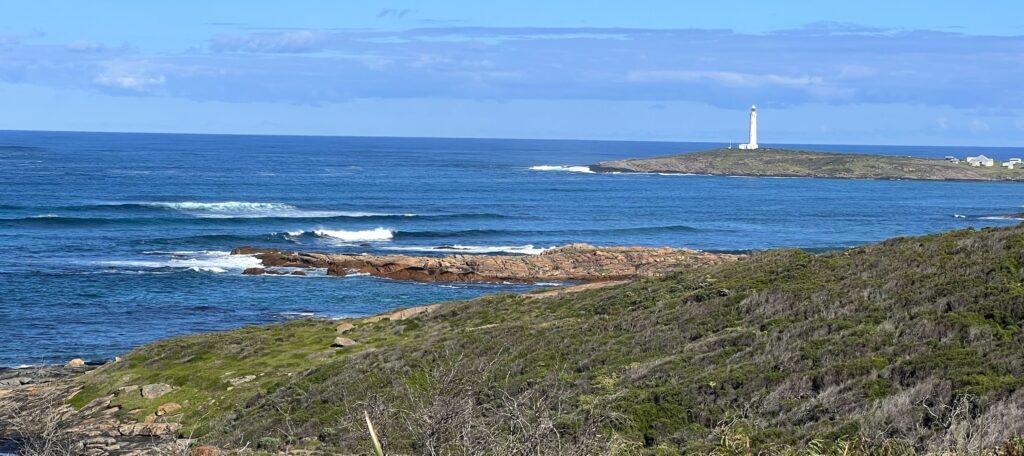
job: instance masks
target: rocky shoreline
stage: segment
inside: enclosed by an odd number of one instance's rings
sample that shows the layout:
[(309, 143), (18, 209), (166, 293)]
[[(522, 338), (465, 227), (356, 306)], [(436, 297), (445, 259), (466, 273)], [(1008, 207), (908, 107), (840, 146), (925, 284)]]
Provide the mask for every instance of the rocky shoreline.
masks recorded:
[(397, 255), (356, 255), (294, 252), (248, 247), (232, 249), (232, 255), (253, 255), (261, 261), (263, 267), (246, 269), (243, 274), (249, 275), (276, 274), (305, 274), (304, 269), (324, 269), (330, 276), (344, 276), (354, 274), (365, 274), (390, 279), (429, 282), (479, 282), (502, 283), (571, 282), (590, 282), (613, 281), (656, 276), (681, 268), (718, 264), (737, 259), (739, 255), (706, 252), (688, 249), (637, 247), (597, 247), (586, 244), (573, 244), (546, 251), (538, 255), (452, 255), (440, 257)]
[(913, 180), (976, 181), (1024, 181), (1024, 171), (995, 167), (974, 167), (962, 163), (956, 164), (940, 159), (904, 156), (892, 156), (861, 153), (835, 153), (772, 148), (761, 148), (756, 150), (721, 149), (650, 158), (607, 161), (588, 166), (590, 170), (597, 173), (630, 173), (687, 174), (713, 176), (829, 178), (842, 179)]
[[(175, 387), (167, 384), (134, 384), (116, 389), (78, 408), (69, 403), (81, 390), (83, 376), (101, 374), (108, 369), (117, 369), (122, 360), (116, 358), (104, 363), (86, 363), (77, 358), (62, 366), (36, 366), (21, 368), (0, 368), (0, 453), (39, 453), (37, 445), (46, 445), (51, 453), (105, 455), (180, 454), (208, 456), (221, 454), (217, 447), (194, 447), (194, 442), (181, 432), (182, 411), (195, 405), (173, 400)], [(312, 268), (326, 269), (328, 275), (339, 276), (360, 273), (400, 280), (534, 283), (539, 282), (584, 282), (577, 285), (527, 293), (526, 297), (543, 298), (623, 283), (636, 278), (658, 276), (679, 268), (713, 265), (736, 260), (740, 255), (710, 253), (687, 249), (637, 247), (596, 247), (584, 244), (573, 244), (530, 256), (496, 255), (452, 255), (444, 257), (420, 257), (401, 255), (348, 255), (290, 252), (246, 247), (234, 249), (233, 254), (256, 256), (264, 267), (246, 270), (244, 274), (301, 274)], [(440, 309), (440, 303), (398, 310), (350, 321), (369, 323), (383, 320), (400, 321)], [(338, 325), (338, 335), (330, 351), (361, 343), (341, 335), (354, 326), (346, 320)], [(117, 405), (141, 401), (158, 405), (151, 414)], [(233, 385), (249, 382), (252, 378), (245, 376), (226, 380)]]
[[(0, 369), (0, 453), (105, 455), (109, 454), (132, 455), (159, 454), (200, 454), (190, 447), (192, 440), (176, 436), (181, 424), (175, 422), (174, 411), (180, 410), (180, 406), (172, 403), (164, 404), (162, 410), (171, 412), (139, 422), (127, 422), (119, 417), (120, 407), (110, 405), (113, 395), (102, 397), (77, 410), (66, 402), (80, 390), (74, 379), (120, 361), (115, 359), (103, 365), (70, 364), (63, 366), (39, 366)], [(137, 394), (141, 397), (156, 397), (170, 390), (145, 384), (134, 391), (119, 391), (119, 394)]]

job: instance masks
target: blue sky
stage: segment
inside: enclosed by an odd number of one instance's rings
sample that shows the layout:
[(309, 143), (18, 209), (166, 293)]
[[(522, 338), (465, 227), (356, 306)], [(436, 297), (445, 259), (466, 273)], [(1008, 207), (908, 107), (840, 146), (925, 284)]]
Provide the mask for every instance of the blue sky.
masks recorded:
[(0, 10), (0, 129), (416, 136), (614, 139), (743, 142), (747, 107), (759, 104), (762, 143), (1024, 145), (1024, 7), (1015, 1), (868, 1), (850, 2), (792, 1), (638, 1), (628, 2), (474, 1), (394, 2), (337, 0), (281, 2), (6, 1)]

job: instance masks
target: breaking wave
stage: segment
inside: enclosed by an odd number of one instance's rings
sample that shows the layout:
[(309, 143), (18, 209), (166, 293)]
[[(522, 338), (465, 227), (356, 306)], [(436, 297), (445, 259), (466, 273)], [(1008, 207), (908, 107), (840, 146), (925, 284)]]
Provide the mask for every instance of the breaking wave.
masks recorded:
[(376, 241), (386, 241), (390, 240), (394, 237), (395, 231), (387, 228), (379, 227), (374, 229), (357, 231), (333, 230), (320, 229), (311, 231), (316, 236), (335, 239), (347, 242)]
[(565, 172), (588, 173), (594, 173), (589, 166), (577, 166), (555, 165), (540, 165), (536, 166), (533, 166), (528, 169), (538, 171), (558, 171)]
[(959, 214), (953, 214), (953, 217), (959, 219), (979, 220), (996, 221), (1020, 221), (1024, 220), (1024, 214), (1000, 215), (974, 215), (976, 216)]
[(226, 251), (174, 251), (170, 252), (158, 251), (144, 252), (154, 259), (136, 260), (117, 260), (96, 262), (97, 264), (118, 269), (165, 271), (169, 269), (188, 270), (198, 272), (223, 273), (232, 271), (236, 272), (252, 267), (261, 267), (261, 262), (256, 257), (249, 255), (233, 255)]
[(599, 229), (542, 230), (477, 229), (444, 231), (397, 231), (393, 233), (396, 240), (407, 239), (434, 239), (457, 238), (475, 238), (505, 236), (548, 236), (552, 235), (575, 236), (587, 236), (609, 234), (650, 234), (684, 232), (697, 232), (701, 229), (686, 225), (668, 225), (670, 226), (634, 227)]
[(391, 217), (395, 216), (408, 217), (413, 217), (417, 214), (393, 214), (353, 211), (331, 211), (302, 209), (290, 204), (271, 202), (248, 202), (236, 201), (214, 202), (186, 202), (145, 202), (136, 204), (143, 207), (160, 208), (184, 212), (197, 217), (222, 218), (265, 218), (269, 217), (288, 218), (375, 217)]
[(450, 253), (466, 253), (479, 254), (502, 253), (534, 255), (540, 254), (546, 251), (551, 248), (536, 247), (531, 244), (516, 246), (478, 246), (453, 244), (455, 245), (386, 247), (381, 250), (421, 252)]

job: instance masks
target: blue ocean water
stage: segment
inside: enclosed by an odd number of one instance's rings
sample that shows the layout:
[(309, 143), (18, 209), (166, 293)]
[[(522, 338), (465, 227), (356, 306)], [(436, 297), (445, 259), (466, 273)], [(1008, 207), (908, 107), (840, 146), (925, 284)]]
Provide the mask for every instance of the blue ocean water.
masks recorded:
[[(161, 337), (306, 316), (365, 315), (397, 307), (531, 288), (521, 285), (422, 284), (363, 277), (248, 277), (239, 273), (256, 260), (226, 254), (234, 247), (250, 245), (314, 251), (399, 252), (439, 255), (457, 249), (465, 252), (534, 254), (546, 248), (578, 241), (601, 245), (663, 245), (730, 251), (778, 247), (841, 248), (888, 238), (966, 227), (1017, 223), (1002, 216), (1018, 213), (1024, 201), (1024, 184), (592, 174), (571, 166), (618, 158), (652, 156), (707, 149), (718, 144), (588, 141), (239, 136), (30, 132), (0, 132), (0, 349), (0, 366), (62, 362), (74, 357), (100, 361)], [(984, 154), (1006, 159), (1016, 150), (914, 147), (801, 146), (812, 149), (926, 156)]]

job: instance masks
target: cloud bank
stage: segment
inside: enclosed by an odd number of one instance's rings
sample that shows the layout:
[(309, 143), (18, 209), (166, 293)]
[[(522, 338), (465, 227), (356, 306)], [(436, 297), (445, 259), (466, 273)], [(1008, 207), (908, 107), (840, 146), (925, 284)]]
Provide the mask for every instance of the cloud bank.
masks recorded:
[[(38, 36), (0, 36), (0, 81), (99, 91), (127, 96), (165, 96), (198, 101), (265, 102), (311, 105), (367, 98), (437, 98), (494, 100), (620, 100), (659, 103), (682, 101), (729, 108), (755, 101), (760, 105), (781, 107), (808, 104), (896, 103), (992, 110), (1015, 108), (1024, 104), (1024, 87), (1019, 82), (1024, 70), (1024, 37), (969, 35), (945, 32), (881, 29), (843, 24), (823, 23), (765, 34), (745, 34), (724, 30), (674, 29), (434, 27), (400, 31), (291, 29), (247, 31), (218, 35), (178, 53), (151, 53), (126, 46), (114, 47), (91, 41), (77, 41), (59, 45), (38, 43)], [(381, 10), (381, 17), (402, 16), (405, 10)]]

